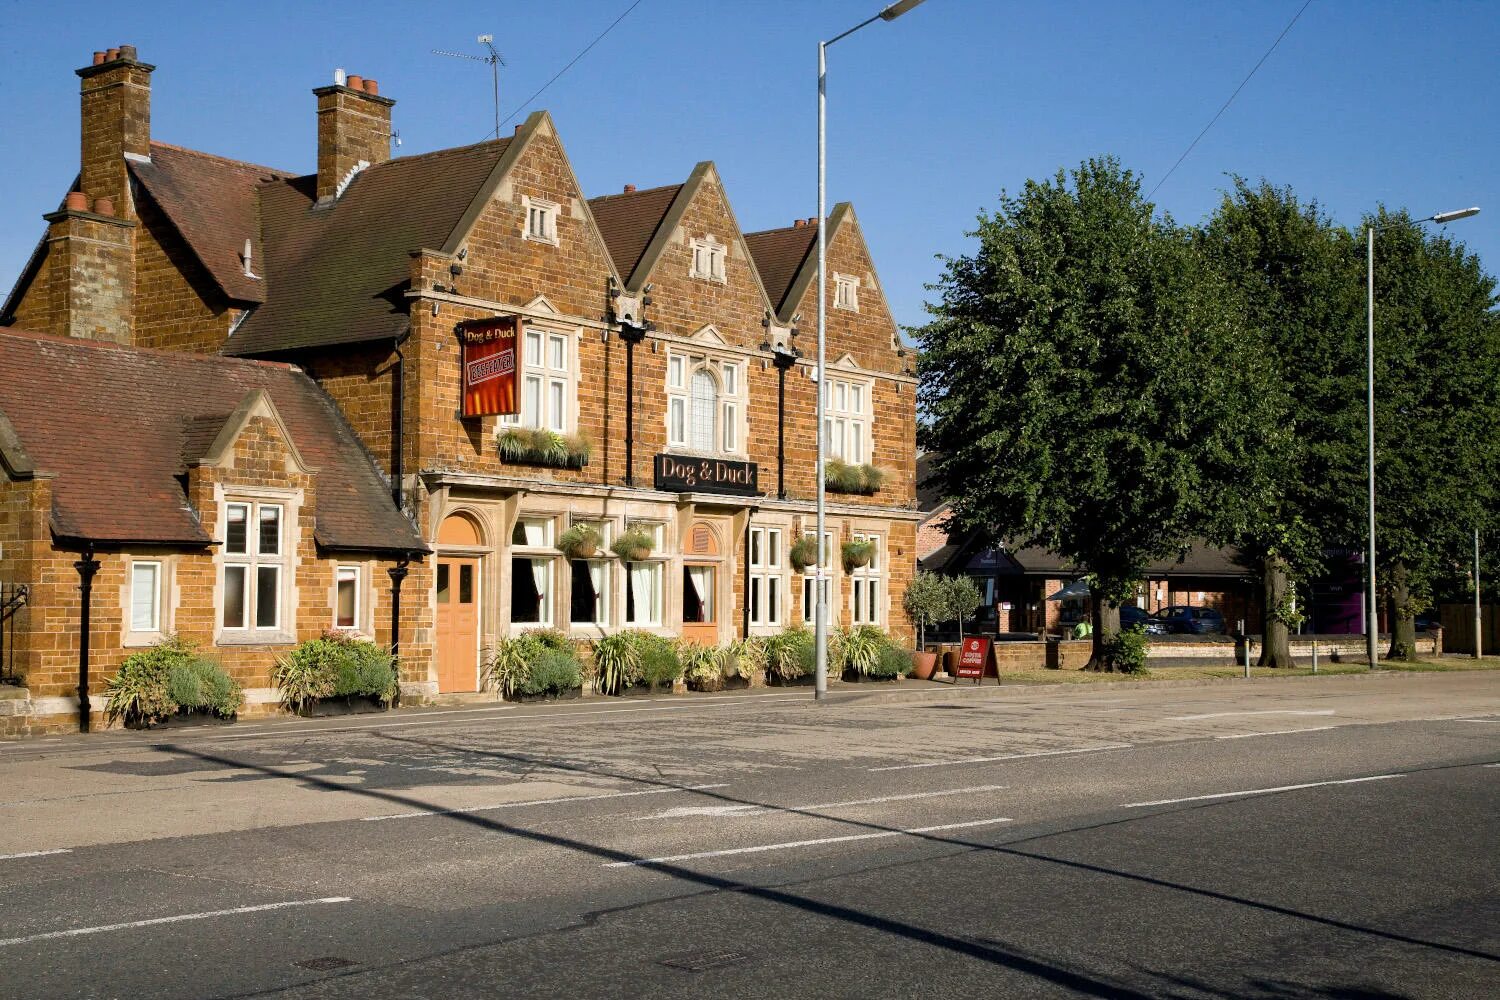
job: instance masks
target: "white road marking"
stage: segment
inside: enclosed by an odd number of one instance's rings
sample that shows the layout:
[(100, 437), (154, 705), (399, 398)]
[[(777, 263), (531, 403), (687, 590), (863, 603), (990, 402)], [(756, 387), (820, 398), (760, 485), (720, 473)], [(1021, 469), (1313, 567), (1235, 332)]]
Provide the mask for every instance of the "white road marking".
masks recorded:
[(0, 855), (0, 861), (18, 859), (47, 856), (71, 853), (71, 849), (53, 849), (47, 850), (24, 852)]
[(678, 807), (648, 816), (634, 817), (636, 821), (667, 819), (701, 816), (714, 817), (732, 817), (761, 815), (776, 812), (798, 812), (948, 796), (1002, 790), (1009, 786), (987, 785), (952, 789), (796, 806), (786, 806), (747, 804), (714, 806), (692, 806)]
[(1269, 710), (1247, 711), (1231, 711), (1188, 715), (1172, 717), (1168, 721), (1193, 721), (1217, 718), (1251, 716), (1276, 715), (1319, 716), (1336, 714), (1335, 710)]
[(1334, 780), (1219, 793), (1163, 800), (1124, 804), (1121, 808), (1134, 808), (1158, 806), (1171, 804), (1274, 793), (1317, 787), (1361, 783), (1402, 777), (1398, 774), (1384, 774), (1373, 776), (1350, 779)]
[(1133, 744), (1125, 743), (1119, 743), (1075, 748), (1032, 752), (986, 757), (976, 757), (869, 768), (869, 772), (878, 772), (983, 763), (1039, 757), (1077, 754), (1107, 750), (1130, 748)]
[(1500, 718), (1459, 718), (1451, 720), (1452, 721), (1484, 723), (1495, 723), (1500, 722)]
[(1237, 739), (1254, 737), (1325, 731), (1337, 728), (1333, 726), (1324, 726), (1290, 730), (1246, 733), (1214, 736), (1214, 739), (1220, 740)]
[(725, 783), (688, 786), (681, 788), (658, 788), (587, 795), (566, 796), (501, 803), (481, 806), (362, 817), (362, 821), (377, 821), (435, 816), (464, 814), (537, 805), (559, 804), (651, 795), (678, 793), (728, 787)]
[(811, 839), (739, 848), (725, 849), (646, 859), (607, 863), (602, 866), (609, 868), (624, 868), (707, 858), (765, 852), (836, 843), (842, 843), (923, 834), (949, 830), (1001, 824), (1012, 822), (1011, 818), (997, 817), (978, 820), (899, 830)]
[(316, 899), (288, 901), (156, 918), (105, 925), (42, 933), (0, 940), (0, 947), (22, 944), (45, 940), (74, 937), (127, 929), (199, 920), (217, 917), (323, 904), (343, 903), (352, 901), (350, 897), (335, 896)]

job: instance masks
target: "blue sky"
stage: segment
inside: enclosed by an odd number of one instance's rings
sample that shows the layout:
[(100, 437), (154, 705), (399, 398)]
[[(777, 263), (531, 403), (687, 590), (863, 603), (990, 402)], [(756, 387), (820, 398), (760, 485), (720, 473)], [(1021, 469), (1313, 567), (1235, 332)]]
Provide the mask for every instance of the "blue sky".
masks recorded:
[[(923, 323), (925, 288), (941, 271), (934, 255), (966, 252), (976, 212), (995, 205), (999, 193), (1093, 155), (1113, 153), (1154, 187), (1303, 2), (1008, 2), (929, 0), (896, 23), (878, 22), (830, 49), (830, 199), (854, 201), (899, 323)], [(480, 52), (474, 36), (491, 31), (507, 63), (501, 78), (502, 115), (509, 114), (628, 6), (631, 0), (523, 0), (468, 2), (49, 3), (0, 0), (0, 135), (7, 137), (7, 196), (0, 200), (0, 284), (8, 290), (78, 166), (77, 68), (96, 50), (131, 42), (153, 64), (153, 136), (159, 140), (308, 173), (315, 160), (314, 88), (328, 82), (335, 66), (381, 81), (407, 154), (481, 140), (493, 126), (488, 67), (430, 54), (432, 48)], [(1291, 185), (1349, 224), (1380, 201), (1421, 214), (1478, 204), (1485, 214), (1451, 227), (1495, 272), (1500, 255), (1500, 75), (1500, 3), (1316, 1), (1155, 199), (1179, 220), (1197, 221), (1214, 208), (1228, 171)], [(881, 0), (643, 0), (637, 8), (532, 106), (550, 110), (589, 195), (682, 181), (698, 159), (715, 160), (744, 229), (771, 228), (815, 213), (815, 46), (880, 9)]]

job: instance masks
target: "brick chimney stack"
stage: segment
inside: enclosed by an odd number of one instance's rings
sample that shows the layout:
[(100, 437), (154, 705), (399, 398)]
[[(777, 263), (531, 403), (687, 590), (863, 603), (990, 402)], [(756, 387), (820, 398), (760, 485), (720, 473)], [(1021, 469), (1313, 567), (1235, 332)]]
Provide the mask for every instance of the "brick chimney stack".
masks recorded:
[(344, 82), (314, 89), (317, 98), (318, 146), (316, 194), (320, 203), (334, 200), (358, 170), (390, 159), (391, 129), (391, 109), (396, 101), (379, 95), (377, 82), (350, 74)]
[(121, 218), (134, 222), (135, 212), (129, 189), (125, 157), (150, 158), (150, 77), (155, 67), (139, 61), (133, 44), (94, 53), (92, 64), (75, 71), (81, 79), (81, 167), (80, 189), (92, 198), (108, 198), (115, 204)]

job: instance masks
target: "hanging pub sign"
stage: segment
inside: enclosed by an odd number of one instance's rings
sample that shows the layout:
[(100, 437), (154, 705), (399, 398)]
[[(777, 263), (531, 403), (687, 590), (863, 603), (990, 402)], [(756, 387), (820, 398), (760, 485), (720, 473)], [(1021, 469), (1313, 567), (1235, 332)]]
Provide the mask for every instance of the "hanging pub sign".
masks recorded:
[(461, 343), (463, 378), (462, 416), (466, 418), (493, 415), (508, 415), (519, 413), (516, 372), (518, 343), (521, 333), (521, 318), (512, 315), (466, 321), (459, 324), (458, 331)]
[(758, 495), (758, 465), (750, 462), (710, 458), (701, 458), (660, 453), (654, 457), (655, 489), (671, 492), (697, 492), (730, 494), (747, 496)]

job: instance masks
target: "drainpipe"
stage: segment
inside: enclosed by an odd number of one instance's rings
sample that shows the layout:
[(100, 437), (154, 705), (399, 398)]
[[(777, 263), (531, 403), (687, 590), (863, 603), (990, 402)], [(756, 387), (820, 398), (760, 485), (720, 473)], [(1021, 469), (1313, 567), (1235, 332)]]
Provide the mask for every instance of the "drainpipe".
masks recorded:
[(409, 571), (410, 553), (404, 553), (388, 571), (392, 584), (391, 613), (391, 653), (397, 674), (398, 686), (397, 696), (399, 700), (401, 586)]
[(777, 465), (777, 485), (778, 499), (785, 500), (787, 495), (784, 480), (785, 438), (785, 396), (786, 372), (797, 362), (798, 354), (779, 347), (773, 351), (773, 362), (778, 372), (778, 442)]
[(90, 732), (89, 664), (90, 642), (91, 597), (94, 576), (100, 568), (100, 562), (94, 558), (93, 544), (86, 544), (80, 560), (74, 562), (74, 567), (80, 575), (81, 605), (79, 667), (78, 688), (80, 733)]
[(393, 435), (394, 453), (392, 457), (393, 500), (399, 511), (404, 511), (404, 355), (401, 348), (403, 343), (410, 335), (409, 329), (395, 338), (393, 347), (397, 360), (394, 370), (393, 413)]
[(634, 396), (633, 390), (634, 352), (635, 346), (644, 340), (647, 330), (647, 324), (637, 326), (623, 321), (620, 325), (620, 338), (625, 343), (627, 352), (626, 391), (627, 398), (625, 447), (626, 455), (626, 472), (623, 483), (628, 487), (634, 487), (633, 434)]

